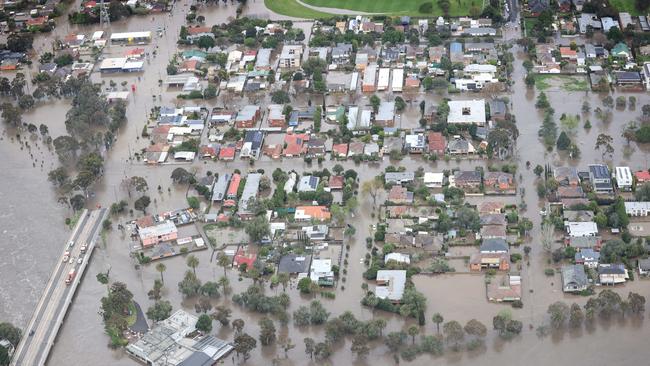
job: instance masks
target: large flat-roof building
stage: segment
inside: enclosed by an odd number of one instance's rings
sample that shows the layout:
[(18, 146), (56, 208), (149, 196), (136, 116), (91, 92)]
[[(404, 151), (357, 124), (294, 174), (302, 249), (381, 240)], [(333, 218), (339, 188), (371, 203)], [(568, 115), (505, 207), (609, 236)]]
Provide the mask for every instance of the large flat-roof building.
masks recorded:
[(589, 167), (589, 178), (592, 185), (595, 193), (608, 194), (613, 193), (613, 188), (611, 179), (611, 175), (609, 169), (606, 165), (602, 164), (590, 164)]
[(474, 100), (452, 101), (448, 101), (449, 108), (448, 123), (455, 124), (470, 124), (485, 125), (486, 119), (485, 101), (482, 99), (480, 100)]
[(398, 302), (402, 300), (406, 283), (406, 270), (377, 270), (375, 294), (379, 299), (387, 299), (394, 302)]
[(622, 191), (631, 191), (633, 184), (633, 176), (629, 167), (615, 167), (615, 175), (617, 187)]
[(167, 319), (159, 322), (150, 330), (139, 339), (126, 347), (127, 354), (140, 362), (153, 366), (198, 366), (213, 365), (226, 356), (235, 348), (227, 342), (209, 335), (192, 337), (188, 338), (196, 329), (197, 317), (179, 309)]
[(260, 182), (263, 174), (257, 173), (250, 173), (247, 177), (239, 203), (238, 215), (242, 218), (249, 218), (255, 213), (249, 210), (249, 206), (252, 200), (256, 198), (258, 193)]

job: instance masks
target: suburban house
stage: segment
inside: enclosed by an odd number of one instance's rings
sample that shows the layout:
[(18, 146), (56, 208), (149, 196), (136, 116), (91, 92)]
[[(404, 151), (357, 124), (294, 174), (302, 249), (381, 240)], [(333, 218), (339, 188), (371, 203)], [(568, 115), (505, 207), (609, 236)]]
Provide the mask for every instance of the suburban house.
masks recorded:
[(407, 183), (413, 182), (415, 179), (415, 172), (387, 172), (384, 176), (385, 184), (396, 184), (401, 185)]
[(406, 283), (406, 270), (377, 270), (375, 294), (379, 299), (387, 299), (393, 302), (400, 302), (403, 296)]
[(611, 50), (610, 52), (611, 56), (618, 58), (629, 59), (632, 55), (628, 46), (624, 43), (620, 42), (614, 46)]
[(403, 263), (410, 264), (410, 257), (408, 254), (393, 252), (392, 253), (386, 254), (384, 258), (384, 263), (387, 263), (392, 260), (398, 263)]
[(138, 235), (140, 239), (141, 243), (144, 248), (150, 247), (159, 243), (169, 241), (176, 240), (178, 237), (178, 231), (176, 225), (171, 221), (164, 221), (155, 225), (144, 227), (138, 228)]
[(334, 286), (334, 274), (332, 270), (332, 266), (331, 259), (327, 258), (327, 259), (314, 258), (312, 261), (309, 275), (312, 282), (316, 283), (321, 286)]
[(409, 134), (405, 136), (405, 150), (409, 153), (422, 153), (426, 150), (425, 138), (423, 134)]
[(394, 127), (395, 109), (395, 101), (389, 102), (382, 101), (379, 106), (378, 111), (375, 115), (375, 125), (383, 127)]
[(627, 270), (623, 264), (600, 264), (598, 267), (598, 271), (599, 279), (600, 283), (604, 285), (614, 285), (627, 282), (626, 281), (629, 277)]
[(213, 187), (212, 194), (212, 202), (220, 202), (225, 199), (227, 190), (231, 175), (227, 173), (221, 173)]
[(230, 183), (227, 190), (226, 195), (226, 199), (224, 202), (224, 207), (232, 207), (236, 205), (236, 202), (238, 190), (241, 180), (240, 174), (235, 173), (230, 180)]
[(554, 179), (558, 182), (560, 186), (580, 186), (580, 180), (576, 169), (572, 167), (556, 167), (553, 172), (554, 176)]
[(206, 27), (196, 26), (194, 27), (188, 27), (187, 30), (187, 35), (186, 40), (190, 42), (190, 44), (192, 44), (197, 41), (200, 37), (206, 36), (214, 39), (215, 37), (210, 27)]
[(242, 192), (238, 207), (238, 214), (241, 219), (249, 219), (253, 217), (256, 213), (250, 210), (249, 207), (252, 201), (256, 199), (259, 189), (260, 182), (263, 174), (257, 173), (249, 173), (246, 178), (245, 184)]
[(487, 286), (487, 297), (489, 301), (498, 303), (505, 302), (511, 302), (521, 300), (521, 276), (512, 274), (506, 274), (508, 275), (498, 277), (490, 281), (490, 282)]
[(283, 105), (275, 104), (270, 104), (268, 107), (268, 113), (267, 122), (270, 127), (285, 127), (286, 123), (285, 115), (283, 113)]
[(587, 276), (585, 272), (584, 266), (576, 264), (577, 265), (568, 265), (562, 266), (561, 272), (562, 276), (562, 286), (564, 292), (580, 292), (586, 290), (589, 284)]
[(413, 192), (409, 192), (407, 188), (397, 185), (391, 188), (388, 195), (387, 201), (397, 204), (409, 204), (413, 202)]
[(650, 258), (646, 259), (639, 259), (638, 261), (638, 265), (639, 275), (643, 276), (647, 276), (650, 275)]
[(427, 147), (430, 154), (434, 154), (440, 156), (444, 156), (446, 148), (446, 140), (444, 136), (443, 136), (441, 132), (429, 132), (427, 136), (427, 143), (428, 143)]
[(505, 240), (507, 239), (506, 226), (504, 225), (487, 225), (481, 227), (479, 234), (481, 238), (486, 239), (500, 239)]
[(343, 189), (345, 184), (345, 180), (344, 176), (338, 175), (331, 175), (328, 181), (328, 185), (327, 185), (330, 190), (341, 190)]
[(598, 267), (600, 257), (600, 253), (595, 251), (591, 248), (581, 249), (581, 250), (575, 254), (575, 263), (578, 264), (583, 265), (589, 268), (594, 268), (594, 269)]
[(285, 44), (282, 49), (279, 58), (278, 68), (288, 69), (300, 67), (302, 57), (303, 49), (303, 44), (293, 45)]
[(459, 136), (454, 136), (452, 140), (448, 142), (446, 150), (450, 155), (467, 155), (475, 153), (476, 151), (474, 147), (470, 142)]
[(501, 213), (505, 207), (505, 203), (497, 201), (486, 201), (488, 202), (483, 202), (479, 205), (478, 210), (479, 214)]
[(631, 191), (632, 189), (634, 180), (630, 168), (626, 166), (622, 167), (620, 166), (615, 168), (615, 175), (617, 187), (622, 191)]
[(257, 258), (257, 254), (253, 253), (248, 250), (248, 246), (245, 246), (238, 249), (233, 259), (233, 268), (239, 268), (243, 265), (247, 265), (245, 266), (246, 271), (251, 268), (252, 268)]
[(573, 247), (581, 251), (586, 249), (590, 249), (599, 250), (602, 243), (602, 238), (599, 236), (585, 236), (581, 237), (570, 237), (564, 241), (569, 246)]
[(516, 188), (514, 184), (514, 177), (511, 173), (497, 172), (487, 172), (484, 174), (483, 181), (484, 187), (486, 194), (492, 193), (495, 194), (516, 194)]
[(567, 232), (570, 237), (579, 237), (598, 236), (598, 230), (597, 226), (595, 222), (565, 222), (565, 225)]
[(298, 206), (295, 210), (295, 214), (294, 219), (298, 222), (308, 222), (312, 220), (319, 221), (326, 221), (330, 220), (331, 216), (329, 209), (325, 206)]
[(648, 171), (638, 171), (634, 173), (637, 185), (650, 182), (650, 172)]
[(482, 126), (486, 124), (486, 115), (485, 102), (482, 98), (481, 100), (474, 100), (452, 101), (448, 101), (449, 111), (447, 122), (451, 124), (476, 124)]
[(301, 178), (297, 187), (298, 192), (314, 192), (317, 190), (320, 179), (319, 177), (310, 175), (306, 175), (302, 177)]
[(240, 158), (258, 159), (260, 155), (262, 148), (264, 137), (264, 133), (259, 130), (250, 130), (246, 132), (244, 139), (243, 144), (240, 151)]
[(467, 193), (475, 193), (480, 192), (481, 188), (482, 180), (480, 172), (475, 170), (469, 171), (460, 170), (455, 172), (452, 177), (453, 179), (453, 186), (462, 189)]
[(625, 209), (627, 216), (639, 217), (643, 217), (647, 216), (650, 212), (650, 202), (624, 202)]
[(488, 269), (497, 269), (501, 271), (508, 271), (510, 267), (509, 258), (509, 248), (507, 242), (502, 239), (484, 239), (478, 253), (473, 254), (470, 258), (469, 264), (471, 271), (480, 271), (485, 268)]
[(609, 170), (607, 166), (603, 164), (590, 164), (589, 167), (589, 178), (592, 185), (595, 193), (609, 194), (613, 193), (613, 187), (611, 179), (611, 175)]
[(287, 273), (291, 275), (296, 275), (304, 277), (308, 275), (310, 267), (311, 261), (311, 256), (307, 255), (299, 255), (291, 253), (283, 256), (280, 259), (278, 267), (278, 273)]
[(309, 226), (304, 226), (301, 230), (304, 235), (311, 240), (315, 241), (320, 240), (325, 240), (329, 232), (329, 225), (311, 225)]
[(235, 123), (237, 128), (253, 128), (258, 122), (261, 115), (261, 111), (259, 106), (255, 105), (246, 105), (238, 112), (235, 119)]
[(444, 183), (444, 173), (443, 173), (426, 172), (423, 177), (423, 182), (426, 187), (431, 188), (442, 188), (442, 187)]

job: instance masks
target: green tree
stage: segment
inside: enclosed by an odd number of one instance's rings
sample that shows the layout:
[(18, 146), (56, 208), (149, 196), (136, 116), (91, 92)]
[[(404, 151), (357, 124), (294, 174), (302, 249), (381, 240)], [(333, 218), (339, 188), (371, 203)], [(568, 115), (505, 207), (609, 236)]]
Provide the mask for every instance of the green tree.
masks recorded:
[(255, 243), (261, 241), (265, 237), (270, 236), (270, 226), (265, 216), (261, 215), (251, 220), (246, 224), (245, 231), (249, 236), (251, 241)]
[(211, 332), (212, 328), (212, 319), (209, 315), (205, 314), (201, 314), (198, 319), (198, 320), (196, 324), (196, 329), (206, 334)]
[(404, 292), (402, 299), (402, 304), (400, 307), (400, 314), (403, 316), (409, 316), (418, 319), (419, 325), (424, 325), (424, 314), (426, 310), (426, 297), (415, 289), (414, 287), (408, 287)]
[(245, 361), (250, 357), (250, 353), (257, 345), (257, 341), (252, 337), (246, 333), (243, 333), (236, 336), (234, 340), (234, 348), (238, 356), (243, 355)]
[(419, 327), (415, 325), (411, 325), (408, 329), (407, 332), (410, 337), (411, 335), (412, 340), (412, 344), (415, 344), (415, 338), (419, 333)]
[(143, 214), (146, 214), (146, 210), (149, 205), (150, 205), (151, 201), (149, 197), (145, 195), (137, 199), (134, 203), (134, 207), (135, 209), (143, 212)]
[(193, 272), (188, 270), (185, 273), (183, 280), (178, 283), (178, 288), (180, 293), (184, 295), (184, 297), (192, 297), (198, 295), (202, 285), (200, 280), (196, 276)]
[(228, 308), (224, 306), (219, 306), (215, 309), (217, 310), (211, 316), (211, 317), (219, 322), (222, 326), (226, 326), (229, 324), (231, 315), (232, 313), (231, 309)]
[(569, 316), (569, 326), (572, 328), (579, 328), (581, 327), (584, 320), (584, 314), (582, 309), (579, 304), (573, 303), (571, 306)]
[(187, 257), (186, 263), (188, 267), (192, 268), (194, 274), (196, 277), (196, 268), (199, 264), (199, 260), (195, 255), (191, 255)]
[(165, 264), (161, 262), (159, 262), (155, 267), (158, 272), (160, 273), (161, 281), (164, 285), (164, 281), (163, 272), (165, 272), (166, 268)]
[(558, 137), (556, 145), (558, 150), (568, 150), (571, 144), (571, 141), (566, 132), (562, 131)]
[(224, 276), (227, 276), (227, 267), (231, 265), (232, 262), (230, 258), (223, 252), (219, 252), (218, 256), (217, 257), (217, 264), (223, 268), (224, 270)]
[(387, 346), (392, 353), (396, 353), (402, 346), (407, 338), (407, 334), (402, 331), (397, 332), (392, 332), (387, 335), (384, 340), (385, 345)]
[(351, 345), (351, 352), (356, 354), (358, 358), (363, 358), (369, 354), (370, 350), (368, 346), (368, 340), (365, 335), (358, 333), (353, 337)]
[(205, 35), (200, 37), (197, 41), (197, 46), (200, 48), (207, 50), (214, 47), (215, 45), (215, 39), (212, 37)]
[(370, 98), (370, 103), (372, 106), (374, 113), (377, 113), (378, 111), (379, 106), (381, 103), (381, 102), (380, 98), (376, 95), (373, 94)]
[(304, 337), (305, 349), (305, 353), (309, 355), (311, 360), (313, 358), (316, 343), (315, 342), (312, 338), (306, 337), (305, 339)]
[(475, 319), (470, 319), (472, 320), (468, 321), (464, 328), (465, 333), (466, 333), (473, 336), (482, 338), (486, 336), (487, 334), (487, 329), (485, 325), (479, 321)]
[(264, 317), (259, 320), (260, 333), (259, 337), (260, 343), (264, 346), (270, 345), (275, 342), (276, 336), (276, 329), (272, 320), (268, 317)]
[(568, 305), (563, 302), (559, 301), (549, 305), (547, 312), (550, 316), (551, 326), (554, 329), (559, 329), (563, 328), (567, 319), (569, 315), (570, 310)]
[(440, 323), (441, 325), (444, 321), (444, 317), (439, 313), (434, 313), (434, 314), (432, 317), (432, 322), (434, 322), (436, 324), (437, 328), (437, 333), (440, 334)]
[(459, 322), (455, 321), (449, 321), (443, 325), (443, 334), (444, 332), (446, 342), (453, 345), (453, 347), (457, 348), (464, 338), (464, 332), (463, 328)]
[[(148, 318), (155, 322), (161, 321), (168, 318), (171, 314), (172, 308), (171, 302), (162, 300), (164, 301), (156, 301), (153, 306), (149, 307), (146, 313)], [(198, 322), (197, 325), (198, 327)]]

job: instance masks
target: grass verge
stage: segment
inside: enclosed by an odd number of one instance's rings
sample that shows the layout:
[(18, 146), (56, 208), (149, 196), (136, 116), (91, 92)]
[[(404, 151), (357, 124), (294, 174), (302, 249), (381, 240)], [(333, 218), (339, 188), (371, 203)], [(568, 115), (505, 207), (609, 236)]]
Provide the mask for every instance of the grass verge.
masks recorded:
[(299, 18), (312, 19), (316, 19), (329, 18), (333, 16), (332, 14), (317, 11), (306, 7), (300, 4), (295, 0), (264, 0), (265, 7), (278, 14)]

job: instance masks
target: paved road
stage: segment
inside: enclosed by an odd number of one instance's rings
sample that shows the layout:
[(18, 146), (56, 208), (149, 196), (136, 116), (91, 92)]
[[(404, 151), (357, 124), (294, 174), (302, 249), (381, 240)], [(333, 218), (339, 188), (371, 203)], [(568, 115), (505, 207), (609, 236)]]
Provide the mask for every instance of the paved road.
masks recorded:
[[(14, 355), (11, 365), (20, 366), (39, 366), (44, 365), (74, 295), (76, 289), (81, 280), (82, 276), (94, 247), (95, 241), (101, 229), (101, 224), (106, 214), (106, 209), (100, 209), (89, 212), (84, 209), (69, 240), (65, 245), (61, 258), (68, 253), (71, 259), (65, 262), (61, 259), (58, 263), (53, 272), (22, 339)], [(66, 280), (73, 270), (75, 274), (71, 283), (66, 284)], [(88, 245), (86, 253), (81, 253), (82, 244)]]

